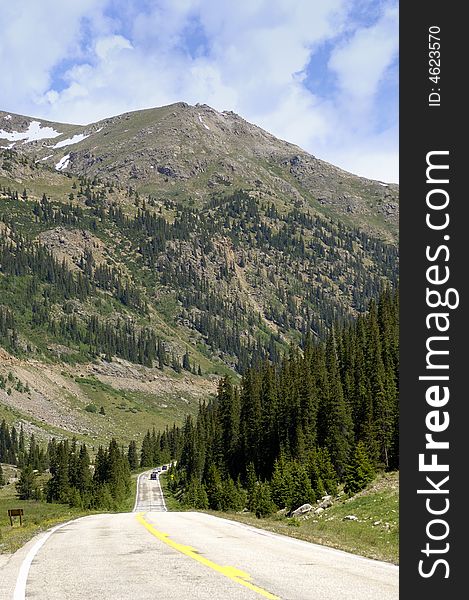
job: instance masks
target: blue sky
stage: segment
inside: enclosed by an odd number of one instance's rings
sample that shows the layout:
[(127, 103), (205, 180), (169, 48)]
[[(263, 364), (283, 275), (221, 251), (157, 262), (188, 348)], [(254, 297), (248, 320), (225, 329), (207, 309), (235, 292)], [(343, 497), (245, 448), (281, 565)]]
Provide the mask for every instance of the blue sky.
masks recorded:
[(84, 0), (65, 2), (61, 0), (18, 0), (0, 5), (0, 109), (64, 122), (87, 123), (126, 111), (163, 105), (178, 101), (206, 103), (218, 110), (232, 110), (276, 135), (299, 145), (316, 156), (358, 174), (385, 181), (398, 181), (398, 9), (396, 0), (119, 0)]

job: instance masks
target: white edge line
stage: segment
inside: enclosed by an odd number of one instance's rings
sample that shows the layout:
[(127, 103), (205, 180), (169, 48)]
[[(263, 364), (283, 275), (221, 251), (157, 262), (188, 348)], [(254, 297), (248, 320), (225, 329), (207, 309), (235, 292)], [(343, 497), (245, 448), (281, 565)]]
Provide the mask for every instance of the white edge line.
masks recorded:
[(40, 549), (51, 535), (56, 531), (82, 518), (81, 516), (79, 519), (75, 519), (58, 525), (49, 530), (39, 539), (36, 542), (29, 551), (22, 563), (19, 571), (13, 596), (13, 600), (25, 600), (26, 594), (26, 587), (29, 570), (33, 560)]
[[(39, 539), (36, 542), (29, 551), (21, 565), (18, 575), (13, 596), (13, 600), (25, 600), (27, 579), (32, 562), (38, 552), (50, 536), (56, 531), (80, 519), (75, 519), (58, 525), (49, 530)], [(135, 512), (138, 504), (140, 478), (147, 472), (142, 472), (137, 479), (137, 484), (136, 497), (133, 512)], [(158, 475), (158, 484), (161, 494), (164, 510), (167, 511), (167, 510), (160, 482)]]
[[(150, 472), (150, 471), (151, 470), (140, 473), (137, 479), (136, 494), (136, 496), (134, 506), (132, 512), (137, 512), (137, 507), (139, 503), (138, 500), (139, 496), (139, 492), (140, 478), (144, 475)], [(166, 506), (163, 492), (161, 487), (160, 478), (160, 474), (162, 473), (158, 473), (158, 477), (157, 480), (160, 492), (164, 510), (165, 511), (167, 512), (168, 510)]]
[(160, 472), (157, 479), (163, 505), (164, 511), (168, 512), (167, 511), (167, 508), (165, 502), (164, 495), (161, 487), (160, 478)]
[(136, 512), (137, 507), (138, 503), (139, 494), (139, 490), (140, 478), (147, 472), (143, 472), (139, 474), (137, 479), (136, 494), (134, 506), (132, 512)]

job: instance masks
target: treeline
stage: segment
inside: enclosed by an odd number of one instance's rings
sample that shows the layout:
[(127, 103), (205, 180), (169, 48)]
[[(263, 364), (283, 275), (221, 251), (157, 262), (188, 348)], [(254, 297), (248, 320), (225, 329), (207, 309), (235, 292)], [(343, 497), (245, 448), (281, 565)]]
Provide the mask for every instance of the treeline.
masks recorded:
[(181, 432), (180, 428), (174, 425), (171, 429), (167, 427), (164, 432), (147, 431), (142, 441), (140, 455), (138, 455), (135, 442), (131, 442), (129, 446), (129, 462), (133, 470), (139, 467), (147, 468), (168, 463), (169, 461), (180, 454)]
[(376, 469), (397, 469), (398, 463), (398, 294), (388, 290), (381, 295), (378, 303), (371, 302), (368, 313), (359, 317), (354, 324), (334, 328), (325, 342), (306, 340), (303, 352), (292, 348), (287, 358), (277, 365), (265, 363), (246, 372), (238, 389), (228, 378), (221, 379), (216, 401), (201, 405), (197, 419), (188, 416), (181, 431), (180, 452), (172, 481), (173, 490), (179, 489), (186, 504), (217, 509), (239, 508), (246, 498), (248, 508), (265, 513), (265, 506), (291, 509), (327, 493), (334, 493), (339, 483), (344, 482), (347, 491), (355, 491), (365, 485)]
[(116, 440), (112, 439), (107, 449), (100, 446), (94, 460), (93, 473), (90, 468), (90, 458), (85, 443), (79, 446), (75, 440), (71, 442), (65, 441), (56, 442), (53, 438), (48, 445), (48, 453), (50, 464), (49, 469), (51, 476), (45, 487), (45, 494), (47, 502), (67, 503), (72, 506), (76, 506), (87, 509), (97, 508), (111, 510), (118, 509), (127, 498), (131, 488), (130, 467), (126, 452), (118, 446)]
[(56, 295), (65, 299), (77, 299), (83, 301), (96, 292), (97, 288), (111, 292), (114, 297), (123, 304), (140, 312), (146, 313), (148, 309), (138, 290), (127, 279), (123, 279), (119, 271), (113, 267), (102, 265), (96, 266), (91, 252), (85, 250), (84, 255), (79, 262), (80, 271), (72, 271), (67, 265), (65, 261), (59, 262), (45, 246), (22, 235), (15, 231), (14, 224), (4, 219), (5, 224), (10, 226), (9, 240), (6, 236), (0, 243), (0, 269), (5, 275), (16, 276), (33, 275), (38, 282), (42, 282), (53, 286)]
[(0, 305), (0, 345), (8, 350), (16, 350), (18, 343), (18, 332), (13, 312), (9, 309)]
[(44, 193), (41, 200), (42, 201), (33, 203), (33, 212), (36, 221), (58, 225), (62, 225), (79, 226), (85, 217), (85, 212), (81, 207), (74, 205), (70, 202), (67, 204), (56, 205), (52, 204)]
[(65, 299), (75, 298), (82, 300), (86, 299), (92, 291), (92, 285), (88, 278), (80, 271), (73, 273), (67, 266), (65, 262), (59, 262), (45, 246), (34, 242), (15, 232), (13, 223), (5, 222), (10, 228), (10, 233), (8, 237), (4, 236), (0, 241), (0, 272), (7, 276), (17, 276), (33, 275), (36, 280), (54, 286), (56, 292)]
[[(140, 449), (134, 439), (130, 442), (127, 448), (120, 447), (113, 438), (107, 448), (100, 446), (93, 458), (85, 444), (78, 444), (76, 439), (59, 441), (52, 437), (46, 445), (37, 443), (33, 433), (27, 441), (22, 424), (19, 430), (14, 425), (10, 427), (4, 419), (0, 425), (0, 463), (12, 464), (22, 470), (17, 486), (18, 496), (22, 499), (33, 499), (67, 504), (86, 509), (118, 509), (128, 497), (130, 490), (130, 473), (140, 467), (147, 468), (166, 463), (179, 453), (179, 445), (181, 438), (180, 429), (174, 425), (162, 432), (148, 431), (144, 437)], [(38, 479), (38, 474), (50, 473), (50, 478), (45, 482)], [(0, 485), (5, 485), (4, 473), (0, 467)]]
[(158, 359), (160, 367), (168, 363), (163, 343), (155, 334), (152, 329), (145, 327), (139, 327), (130, 319), (119, 318), (114, 322), (106, 322), (94, 315), (78, 319), (76, 315), (64, 316), (57, 320), (48, 318), (48, 331), (60, 338), (72, 342), (85, 345), (90, 355), (96, 356), (104, 353), (106, 360), (111, 361), (114, 355), (134, 363), (153, 367), (153, 362)]
[[(84, 302), (102, 292), (100, 299), (113, 297), (126, 309), (148, 317), (150, 301), (175, 322), (198, 332), (210, 353), (220, 356), (225, 363), (244, 373), (250, 365), (266, 359), (276, 363), (284, 351), (286, 338), (297, 339), (311, 332), (325, 340), (333, 323), (345, 321), (364, 311), (371, 298), (377, 297), (387, 283), (396, 284), (398, 253), (396, 248), (362, 232), (295, 207), (288, 212), (280, 211), (274, 204), (254, 198), (243, 190), (212, 198), (205, 206), (195, 208), (190, 198), (177, 203), (141, 197), (130, 187), (126, 195), (134, 200), (135, 213), (129, 216), (110, 195), (112, 188), (96, 179), (82, 178), (72, 184), (68, 202), (51, 202), (45, 194), (40, 201), (29, 202), (25, 193), (6, 192), (11, 200), (5, 203), (3, 220), (11, 231), (1, 253), (1, 269), (12, 276), (38, 271), (41, 283), (50, 288), (49, 303), (60, 302), (60, 298)], [(123, 275), (124, 271), (107, 265), (96, 265), (90, 252), (85, 253), (76, 270), (71, 271), (40, 244), (27, 240), (23, 216), (29, 206), (37, 224), (79, 227), (101, 234), (117, 233), (125, 250), (121, 257), (134, 274), (131, 280)], [(56, 305), (53, 311), (55, 319), (62, 309)], [(23, 218), (14, 220), (15, 209)], [(146, 356), (144, 365), (155, 358)], [(77, 206), (77, 199), (85, 205)]]
[[(58, 441), (54, 438), (50, 439), (46, 448), (39, 448), (32, 435), (28, 451), (21, 449), (21, 438), (19, 443), (18, 457), (24, 456), (24, 460), (13, 460), (15, 456), (14, 441), (6, 451), (4, 462), (15, 464), (21, 468), (21, 474), (16, 485), (18, 498), (26, 500), (32, 499), (64, 504), (85, 509), (118, 510), (128, 498), (131, 487), (131, 472), (127, 450), (119, 447), (113, 438), (107, 448), (99, 447), (92, 464), (87, 446), (83, 444), (79, 445), (75, 439)], [(6, 448), (9, 440), (14, 440), (15, 432), (14, 426), (6, 438)], [(48, 472), (51, 476), (45, 481), (37, 476)]]
[[(201, 334), (212, 351), (220, 351), (242, 374), (250, 363), (266, 358), (274, 361), (282, 348), (280, 341), (259, 330), (262, 325), (252, 307), (230, 297), (229, 287), (238, 266), (245, 269), (255, 288), (267, 276), (264, 292), (269, 290), (269, 299), (263, 306), (265, 316), (284, 331), (295, 330), (304, 335), (311, 330), (324, 338), (334, 322), (351, 318), (350, 307), (360, 312), (364, 311), (370, 299), (379, 294), (385, 281), (396, 283), (398, 250), (356, 229), (350, 229), (338, 223), (294, 209), (282, 215), (273, 204), (261, 203), (242, 190), (221, 198), (214, 198), (201, 210), (182, 203), (170, 205), (175, 214), (171, 221), (153, 210), (155, 202), (150, 199), (136, 202), (138, 209), (136, 215), (128, 216), (118, 205), (101, 202), (93, 203), (94, 228), (110, 225), (115, 226), (131, 242), (133, 252), (156, 275), (160, 284), (175, 292), (183, 307), (181, 317)], [(68, 217), (58, 205), (43, 212), (49, 222), (63, 223)], [(223, 253), (228, 238), (234, 252), (233, 258), (228, 259)]]
[[(16, 311), (25, 315), (32, 327), (41, 329), (61, 343), (76, 345), (78, 350), (92, 356), (105, 355), (108, 361), (114, 356), (147, 366), (152, 366), (156, 363), (160, 369), (169, 366), (177, 371), (184, 369), (194, 371), (196, 365), (191, 365), (188, 355), (180, 356), (168, 351), (164, 342), (157, 336), (152, 328), (139, 325), (136, 320), (125, 314), (112, 321), (97, 315), (75, 315), (74, 300), (84, 301), (97, 294), (98, 289), (109, 292), (122, 304), (137, 312), (139, 316), (148, 312), (147, 304), (138, 290), (127, 280), (123, 281), (118, 270), (106, 265), (95, 265), (91, 252), (86, 250), (79, 263), (80, 270), (73, 272), (65, 262), (59, 262), (47, 248), (15, 232), (13, 224), (8, 238), (0, 240), (0, 272), (8, 278), (24, 278), (20, 285), (20, 279), (15, 279), (13, 302)], [(0, 305), (0, 346), (14, 352), (19, 349), (19, 327), (12, 308)], [(61, 303), (61, 311), (53, 310), (56, 304)]]
[(4, 419), (3, 419), (0, 425), (0, 462), (16, 465), (21, 468), (27, 466), (34, 470), (43, 471), (48, 467), (49, 460), (47, 451), (37, 443), (34, 434), (31, 434), (28, 442), (21, 424), (19, 431), (13, 424), (10, 428)]
[[(27, 500), (32, 499), (65, 504), (86, 509), (118, 510), (127, 501), (131, 487), (130, 472), (142, 467), (147, 468), (169, 462), (173, 456), (178, 455), (181, 436), (180, 429), (174, 425), (162, 432), (148, 431), (144, 437), (140, 449), (134, 439), (130, 442), (127, 448), (120, 447), (113, 438), (106, 449), (100, 445), (95, 455), (91, 457), (87, 446), (76, 441), (50, 439), (47, 445), (38, 445), (33, 433), (27, 442), (22, 425), (18, 431), (14, 425), (9, 428), (4, 419), (0, 426), (0, 462), (15, 465), (22, 470), (16, 487), (19, 498)], [(37, 476), (47, 472), (51, 476), (45, 481)], [(0, 485), (6, 484), (3, 473), (0, 467)]]

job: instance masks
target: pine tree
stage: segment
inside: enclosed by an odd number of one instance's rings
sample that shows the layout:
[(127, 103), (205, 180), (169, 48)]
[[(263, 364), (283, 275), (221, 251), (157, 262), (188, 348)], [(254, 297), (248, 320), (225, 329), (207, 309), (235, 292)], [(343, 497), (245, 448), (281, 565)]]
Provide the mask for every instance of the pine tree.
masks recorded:
[(255, 491), (257, 483), (257, 478), (255, 468), (253, 462), (251, 462), (247, 465), (246, 474), (246, 478), (247, 500), (247, 506), (248, 510), (252, 512), (254, 508), (254, 503)]
[(46, 491), (46, 497), (49, 502), (57, 502), (61, 503), (68, 502), (70, 489), (69, 472), (69, 445), (67, 441), (57, 443), (57, 445), (54, 459), (50, 466), (51, 479), (47, 482)]
[(19, 436), (18, 449), (19, 453), (24, 454), (26, 450), (25, 447), (25, 438), (24, 433), (23, 426), (21, 423)]
[(223, 480), (221, 486), (221, 510), (226, 511), (232, 510), (239, 511), (245, 507), (246, 496), (241, 492), (231, 477)]
[(220, 380), (219, 384), (217, 397), (218, 403), (218, 417), (220, 428), (220, 435), (221, 451), (224, 457), (224, 461), (229, 473), (234, 477), (238, 475), (239, 463), (239, 439), (240, 417), (240, 405), (238, 392), (233, 387), (229, 377), (225, 377)]
[(188, 352), (187, 349), (185, 353), (183, 356), (183, 363), (182, 365), (184, 370), (189, 371), (191, 371), (190, 357)]
[(316, 499), (314, 491), (312, 488), (310, 480), (305, 466), (296, 461), (290, 465), (291, 473), (290, 501), (288, 507), (291, 511), (306, 503), (314, 503)]
[(19, 499), (24, 500), (29, 500), (33, 498), (35, 489), (35, 482), (36, 478), (31, 465), (26, 465), (21, 471), (20, 478), (16, 484), (17, 494)]
[(271, 476), (274, 463), (279, 453), (280, 445), (280, 431), (281, 427), (280, 422), (278, 393), (276, 376), (274, 367), (264, 364), (260, 394), (262, 427), (259, 434), (262, 439), (263, 452), (261, 453), (260, 476), (267, 477)]
[(284, 457), (283, 453), (281, 453), (279, 459), (275, 461), (274, 469), (270, 483), (272, 499), (278, 508), (281, 509), (291, 506), (292, 502), (292, 490), (293, 484), (291, 470), (289, 469)]
[(357, 443), (351, 462), (348, 466), (346, 472), (344, 490), (347, 494), (352, 495), (365, 488), (368, 483), (373, 480), (374, 474), (373, 466), (366, 451), (365, 444), (361, 441)]
[(118, 506), (123, 502), (130, 487), (130, 470), (128, 461), (122, 454), (116, 440), (113, 438), (110, 443), (107, 454), (107, 473), (106, 482), (109, 486), (113, 498)]
[(255, 513), (257, 518), (267, 517), (275, 511), (275, 505), (272, 500), (270, 491), (270, 487), (268, 483), (264, 482), (258, 482), (255, 488), (253, 500), (253, 512)]
[(394, 405), (395, 389), (392, 376), (387, 378), (383, 357), (378, 318), (378, 309), (375, 302), (371, 302), (367, 322), (368, 326), (367, 337), (367, 353), (368, 375), (373, 406), (373, 418), (376, 442), (379, 448), (379, 458), (388, 468), (392, 446), (394, 422)]
[(94, 464), (95, 468), (93, 478), (94, 481), (98, 486), (103, 484), (107, 481), (108, 477), (108, 464), (107, 455), (102, 446), (99, 446), (95, 459)]
[(86, 445), (83, 444), (80, 448), (78, 458), (76, 470), (76, 488), (80, 494), (83, 502), (88, 501), (88, 497), (91, 491), (92, 479), (90, 468), (90, 460)]
[(137, 449), (137, 445), (135, 441), (133, 439), (129, 444), (128, 451), (127, 455), (130, 468), (132, 471), (137, 469), (139, 465)]
[(182, 498), (182, 502), (185, 506), (198, 509), (205, 509), (209, 508), (209, 503), (207, 494), (204, 487), (197, 478), (193, 477), (186, 488)]
[(253, 462), (256, 471), (259, 470), (263, 450), (262, 439), (260, 434), (262, 430), (262, 419), (259, 377), (257, 373), (250, 369), (243, 377), (241, 397), (241, 410), (240, 425), (241, 465), (248, 465), (249, 462)]
[(208, 474), (206, 479), (205, 488), (207, 495), (209, 508), (216, 510), (223, 510), (222, 480), (220, 473), (216, 465), (212, 464), (208, 470)]
[(337, 491), (338, 481), (339, 477), (334, 467), (329, 451), (325, 448), (318, 448), (317, 452), (319, 469), (320, 475), (326, 489), (326, 494), (335, 494)]
[(153, 466), (153, 448), (152, 444), (150, 431), (147, 431), (144, 437), (142, 442), (140, 462), (140, 466), (144, 468)]
[(350, 406), (343, 395), (343, 390), (340, 376), (335, 336), (334, 330), (329, 337), (326, 346), (326, 363), (327, 373), (326, 404), (323, 408), (326, 414), (326, 437), (324, 441), (324, 445), (329, 451), (336, 470), (340, 477), (345, 473), (345, 469), (349, 459), (350, 449), (353, 438), (353, 425)]

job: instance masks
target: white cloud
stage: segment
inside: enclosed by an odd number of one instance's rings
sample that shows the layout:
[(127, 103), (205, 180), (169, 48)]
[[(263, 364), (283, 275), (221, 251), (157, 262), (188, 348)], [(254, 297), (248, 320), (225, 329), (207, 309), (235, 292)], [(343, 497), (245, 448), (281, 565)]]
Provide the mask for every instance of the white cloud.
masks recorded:
[(127, 39), (120, 35), (112, 35), (98, 39), (95, 45), (95, 51), (97, 56), (99, 60), (105, 61), (110, 59), (113, 54), (117, 53), (121, 50), (129, 49), (133, 49), (132, 45)]
[(397, 7), (388, 7), (375, 25), (357, 30), (348, 42), (339, 46), (333, 53), (329, 63), (330, 68), (335, 72), (338, 77), (340, 86), (347, 96), (355, 102), (371, 102), (381, 80), (387, 69), (396, 57), (398, 50), (398, 39), (397, 35), (398, 23), (398, 14)]
[[(0, 7), (0, 23), (9, 23), (6, 39), (0, 30), (0, 59), (5, 67), (0, 75), (0, 101), (4, 109), (67, 122), (86, 123), (122, 112), (180, 101), (208, 103), (219, 110), (233, 110), (277, 135), (300, 145), (314, 154), (364, 175), (380, 171), (380, 178), (389, 180), (397, 163), (397, 140), (389, 133), (381, 161), (374, 166), (382, 137), (372, 130), (378, 116), (374, 104), (375, 94), (397, 50), (396, 9), (387, 7), (374, 25), (349, 31), (349, 0), (242, 0), (226, 3), (215, 0), (162, 0), (157, 3), (127, 2), (116, 0), (82, 0), (78, 3), (61, 3), (56, 0), (18, 0), (14, 7)], [(331, 55), (329, 66), (337, 78), (339, 94), (324, 97), (321, 90), (308, 90), (305, 86), (305, 71), (311, 58), (324, 41), (341, 40)], [(66, 58), (74, 58), (58, 86), (52, 81), (53, 69)], [(369, 158), (358, 161), (354, 149), (360, 147), (361, 156)], [(196, 37), (188, 43), (188, 30)], [(42, 17), (51, 14), (51, 21)], [(88, 27), (83, 27), (84, 16)]]
[(333, 164), (337, 164), (349, 171), (369, 178), (391, 183), (399, 182), (399, 166), (397, 158), (398, 132), (396, 126), (378, 134), (371, 134), (355, 139), (353, 144), (344, 144), (340, 147), (335, 147), (331, 149), (324, 147), (323, 154), (324, 158)]
[(0, 2), (0, 63), (3, 67), (0, 71), (0, 97), (2, 104), (11, 107), (17, 112), (32, 107), (39, 97), (44, 94), (51, 82), (51, 71), (56, 64), (71, 55), (80, 55), (79, 36), (82, 16), (92, 16), (104, 4), (104, 0), (83, 0), (65, 3), (60, 0), (17, 0), (13, 2)]

